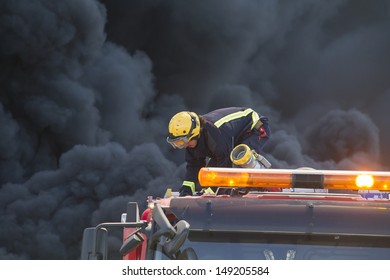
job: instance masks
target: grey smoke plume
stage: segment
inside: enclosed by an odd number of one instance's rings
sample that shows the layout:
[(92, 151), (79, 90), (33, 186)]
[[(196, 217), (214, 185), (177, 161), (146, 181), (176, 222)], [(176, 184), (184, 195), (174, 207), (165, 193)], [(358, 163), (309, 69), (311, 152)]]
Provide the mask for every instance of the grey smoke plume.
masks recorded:
[[(204, 113), (215, 108), (229, 106), (250, 106), (270, 118), (273, 135), (263, 152), (276, 168), (308, 166), (327, 169), (389, 169), (390, 115), (387, 107), (390, 102), (390, 38), (388, 34), (390, 22), (388, 1), (341, 0), (328, 2), (307, 0), (291, 1), (199, 1), (193, 2), (152, 0), (118, 1), (100, 1), (5, 0), (0, 5), (0, 155), (0, 225), (0, 259), (77, 259), (80, 255), (80, 245), (83, 228), (107, 221), (118, 221), (128, 201), (138, 201), (144, 208), (147, 195), (161, 196), (167, 187), (179, 188), (184, 169), (182, 151), (175, 151), (165, 142), (167, 123), (175, 112), (186, 109)], [(113, 238), (111, 242), (117, 245), (120, 238)]]

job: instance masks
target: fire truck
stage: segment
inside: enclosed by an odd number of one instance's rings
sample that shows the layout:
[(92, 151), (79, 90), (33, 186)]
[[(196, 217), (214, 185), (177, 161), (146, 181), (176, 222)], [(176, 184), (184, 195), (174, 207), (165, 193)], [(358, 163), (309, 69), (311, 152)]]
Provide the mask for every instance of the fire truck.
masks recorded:
[[(162, 198), (148, 197), (146, 210), (141, 214), (137, 202), (128, 202), (126, 211), (118, 222), (107, 222), (84, 230), (81, 254), (81, 259), (108, 259), (108, 236), (111, 229), (120, 227), (123, 237), (123, 244), (118, 250), (118, 257), (125, 260), (246, 260), (333, 260), (346, 259), (351, 260), (390, 259), (390, 202), (388, 194), (390, 187), (390, 172), (382, 171), (320, 170), (308, 168), (287, 169), (258, 168), (246, 167), (224, 168), (205, 167), (199, 171), (199, 181), (204, 189), (213, 188), (214, 192), (205, 191), (197, 195), (181, 197), (170, 189)], [(373, 192), (375, 196), (367, 195)]]

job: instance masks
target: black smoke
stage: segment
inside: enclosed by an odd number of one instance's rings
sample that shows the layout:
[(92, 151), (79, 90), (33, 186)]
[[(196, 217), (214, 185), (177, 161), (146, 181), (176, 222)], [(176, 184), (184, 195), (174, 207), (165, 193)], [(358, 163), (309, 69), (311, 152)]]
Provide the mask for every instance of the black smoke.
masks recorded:
[[(112, 1), (80, 0), (5, 0), (0, 3), (0, 212), (0, 259), (79, 259), (83, 228), (103, 222), (118, 221), (128, 201), (137, 201), (144, 208), (147, 195), (162, 196), (167, 187), (179, 188), (184, 169), (183, 152), (174, 150), (165, 142), (167, 123), (173, 114), (181, 110), (190, 110), (202, 113), (224, 106), (249, 106), (269, 117), (273, 134), (263, 152), (276, 168), (307, 166), (326, 169), (389, 169), (390, 115), (388, 107), (390, 103), (390, 21), (388, 1), (339, 0), (333, 1), (247, 1), (223, 0), (206, 1), (118, 0)], [(110, 242), (117, 246), (120, 240), (114, 237)]]

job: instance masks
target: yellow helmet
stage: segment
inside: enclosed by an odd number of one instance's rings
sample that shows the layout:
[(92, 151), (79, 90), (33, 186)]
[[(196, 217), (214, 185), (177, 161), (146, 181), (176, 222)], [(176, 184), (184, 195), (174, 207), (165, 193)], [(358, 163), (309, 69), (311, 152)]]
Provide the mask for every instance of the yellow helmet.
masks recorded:
[(186, 147), (187, 143), (199, 135), (200, 131), (200, 123), (198, 115), (196, 113), (187, 111), (183, 111), (174, 115), (171, 119), (168, 126), (169, 134), (167, 138), (167, 142), (171, 144), (174, 148), (178, 148), (180, 149)]

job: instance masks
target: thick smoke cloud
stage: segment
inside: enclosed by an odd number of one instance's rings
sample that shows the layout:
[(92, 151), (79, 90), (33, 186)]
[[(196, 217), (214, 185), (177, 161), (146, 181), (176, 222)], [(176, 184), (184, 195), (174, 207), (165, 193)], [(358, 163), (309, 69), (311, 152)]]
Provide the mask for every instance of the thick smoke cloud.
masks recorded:
[[(181, 1), (144, 0), (126, 1), (100, 1), (5, 0), (0, 5), (0, 137), (0, 225), (0, 259), (79, 259), (83, 228), (107, 221), (118, 221), (128, 201), (138, 201), (143, 210), (147, 195), (162, 196), (167, 187), (179, 188), (184, 170), (183, 151), (174, 151), (165, 141), (167, 124), (171, 116), (178, 111), (187, 109), (203, 113), (219, 107), (232, 106), (250, 106), (270, 118), (273, 135), (263, 152), (276, 168), (307, 166), (328, 169), (389, 169), (390, 115), (387, 107), (390, 101), (390, 68), (389, 5), (387, 1), (253, 1), (197, 1), (191, 4)], [(118, 247), (121, 238), (115, 235), (109, 242)]]

